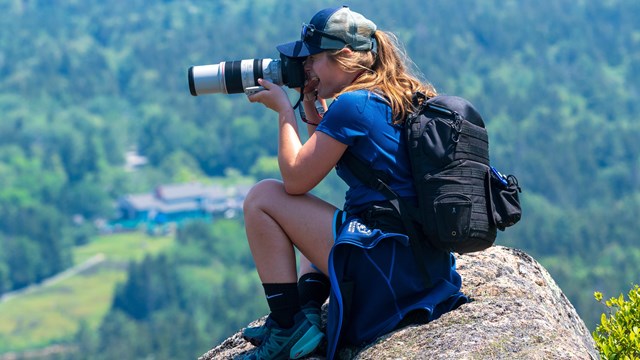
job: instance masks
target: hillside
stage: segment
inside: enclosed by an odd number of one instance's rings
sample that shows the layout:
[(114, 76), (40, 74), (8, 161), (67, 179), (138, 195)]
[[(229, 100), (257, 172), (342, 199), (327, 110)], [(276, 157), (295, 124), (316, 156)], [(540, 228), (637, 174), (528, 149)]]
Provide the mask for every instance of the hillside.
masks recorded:
[(67, 340), (75, 334), (82, 323), (95, 330), (109, 309), (116, 285), (126, 279), (128, 262), (141, 260), (146, 256), (150, 256), (167, 250), (173, 244), (173, 239), (169, 237), (151, 238), (143, 234), (112, 234), (97, 238), (90, 244), (74, 249), (75, 266), (46, 281), (15, 292), (4, 294), (0, 302), (0, 348), (3, 352), (29, 349)]

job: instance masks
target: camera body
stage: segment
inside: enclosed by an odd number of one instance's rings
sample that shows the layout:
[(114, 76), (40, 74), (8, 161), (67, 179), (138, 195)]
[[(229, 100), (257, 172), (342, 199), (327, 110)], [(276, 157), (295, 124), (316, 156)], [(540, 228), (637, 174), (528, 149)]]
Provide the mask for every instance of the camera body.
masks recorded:
[(188, 75), (189, 89), (192, 96), (221, 93), (227, 94), (244, 93), (247, 88), (253, 88), (260, 85), (256, 81), (260, 78), (266, 79), (278, 85), (285, 85), (291, 88), (303, 87), (305, 82), (304, 63), (305, 58), (291, 58), (281, 54), (280, 59), (248, 59), (236, 61), (228, 61), (217, 64), (193, 66), (188, 69)]

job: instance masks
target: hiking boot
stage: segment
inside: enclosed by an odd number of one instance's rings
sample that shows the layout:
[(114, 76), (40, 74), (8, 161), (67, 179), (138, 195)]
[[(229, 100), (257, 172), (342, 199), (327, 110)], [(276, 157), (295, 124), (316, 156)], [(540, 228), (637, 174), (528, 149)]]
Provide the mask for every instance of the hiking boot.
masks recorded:
[(307, 355), (314, 351), (318, 346), (324, 337), (324, 335), (318, 327), (311, 323), (301, 310), (294, 318), (295, 324), (289, 329), (282, 329), (272, 320), (267, 327), (267, 334), (259, 347), (256, 348), (253, 352), (240, 357), (240, 359), (247, 360), (269, 360), (292, 359), (297, 359)]
[[(264, 324), (259, 326), (245, 328), (242, 332), (243, 338), (254, 346), (260, 346), (268, 334), (270, 330), (274, 325), (277, 326), (273, 320), (268, 316)], [(321, 330), (321, 308), (317, 306), (304, 306), (302, 311), (313, 325), (314, 325)]]
[(276, 325), (274, 319), (273, 321), (269, 315), (263, 325), (252, 327), (248, 327), (242, 330), (242, 337), (247, 341), (253, 345), (258, 346), (262, 344), (262, 343), (269, 333), (271, 328)]

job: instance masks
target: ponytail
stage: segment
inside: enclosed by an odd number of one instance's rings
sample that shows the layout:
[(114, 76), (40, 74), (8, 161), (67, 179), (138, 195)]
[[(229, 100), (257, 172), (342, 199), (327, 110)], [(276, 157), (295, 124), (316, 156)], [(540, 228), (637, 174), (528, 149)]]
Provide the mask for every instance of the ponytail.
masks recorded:
[(391, 33), (378, 30), (373, 36), (377, 44), (377, 52), (371, 51), (353, 51), (350, 56), (341, 51), (337, 51), (331, 54), (333, 59), (339, 63), (346, 71), (363, 72), (352, 84), (343, 89), (341, 93), (362, 89), (367, 89), (378, 93), (388, 101), (392, 111), (394, 123), (401, 123), (411, 113), (415, 110), (412, 101), (412, 94), (419, 91), (430, 97), (436, 96), (436, 89), (428, 82), (419, 80), (417, 69), (415, 65), (406, 54), (400, 45), (396, 36)]

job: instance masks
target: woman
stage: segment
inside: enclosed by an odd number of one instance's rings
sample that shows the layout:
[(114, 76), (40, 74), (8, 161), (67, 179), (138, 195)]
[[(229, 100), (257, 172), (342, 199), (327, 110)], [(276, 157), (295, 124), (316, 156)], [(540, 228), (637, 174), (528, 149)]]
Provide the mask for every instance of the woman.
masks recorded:
[[(300, 140), (294, 110), (284, 89), (266, 80), (258, 80), (265, 90), (249, 97), (250, 102), (260, 102), (277, 113), (279, 130), (278, 158), (282, 181), (264, 180), (255, 185), (246, 198), (244, 208), (247, 237), (271, 312), (264, 326), (246, 329), (243, 336), (258, 346), (246, 359), (276, 359), (299, 358), (315, 350), (323, 337), (320, 327), (320, 308), (331, 290), (327, 328), (328, 345), (327, 358), (333, 358), (339, 344), (364, 344), (402, 324), (409, 314), (421, 313), (424, 321), (430, 320), (466, 301), (459, 291), (461, 281), (452, 254), (430, 248), (423, 260), (427, 267), (433, 285), (424, 285), (401, 221), (379, 192), (364, 185), (340, 161), (346, 150), (364, 160), (373, 168), (386, 170), (390, 176), (390, 187), (403, 197), (415, 202), (415, 194), (402, 132), (402, 121), (412, 110), (411, 96), (416, 91), (435, 96), (435, 90), (412, 76), (405, 65), (405, 58), (391, 34), (377, 30), (374, 23), (346, 7), (321, 10), (303, 27), (301, 40), (278, 46), (280, 53), (293, 58), (305, 58), (306, 84), (302, 103), (310, 136), (304, 144)], [(349, 187), (342, 211), (309, 193), (334, 167)], [(323, 117), (316, 109), (315, 101), (334, 98)], [(302, 254), (297, 277), (295, 248)]]

